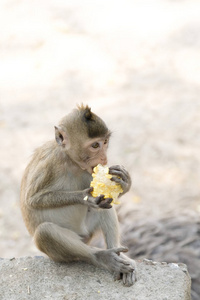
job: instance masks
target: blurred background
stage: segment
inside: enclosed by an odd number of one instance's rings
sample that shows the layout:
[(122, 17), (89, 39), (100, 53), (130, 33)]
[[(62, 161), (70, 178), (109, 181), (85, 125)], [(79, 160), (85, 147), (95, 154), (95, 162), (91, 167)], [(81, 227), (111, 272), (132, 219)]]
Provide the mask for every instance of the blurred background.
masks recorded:
[[(113, 133), (109, 150), (109, 164), (123, 164), (131, 174), (133, 185), (130, 192), (122, 198), (122, 205), (118, 207), (120, 222), (133, 225), (148, 218), (155, 221), (164, 216), (177, 216), (182, 215), (199, 224), (200, 206), (200, 60), (200, 2), (193, 0), (109, 0), (80, 1), (54, 0), (46, 1), (0, 0), (0, 135), (1, 139), (0, 154), (0, 257), (17, 257), (27, 255), (35, 255), (39, 253), (28, 234), (22, 220), (19, 207), (20, 182), (24, 170), (35, 148), (54, 137), (54, 127), (60, 119), (78, 104), (82, 103), (89, 104), (94, 112), (104, 119)], [(126, 211), (130, 211), (125, 222)]]

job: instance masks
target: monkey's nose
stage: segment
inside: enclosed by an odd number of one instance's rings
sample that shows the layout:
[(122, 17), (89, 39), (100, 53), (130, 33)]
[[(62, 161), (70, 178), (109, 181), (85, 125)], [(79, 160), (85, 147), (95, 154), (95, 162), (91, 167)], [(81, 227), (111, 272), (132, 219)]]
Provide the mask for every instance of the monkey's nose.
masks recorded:
[(107, 163), (107, 159), (101, 159), (101, 163), (102, 165), (106, 165)]

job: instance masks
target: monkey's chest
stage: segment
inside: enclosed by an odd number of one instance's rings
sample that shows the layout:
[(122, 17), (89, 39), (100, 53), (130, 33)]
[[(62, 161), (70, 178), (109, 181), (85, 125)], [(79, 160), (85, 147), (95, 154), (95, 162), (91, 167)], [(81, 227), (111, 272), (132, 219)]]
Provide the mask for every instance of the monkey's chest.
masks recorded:
[(85, 171), (81, 171), (79, 175), (79, 173), (69, 173), (65, 175), (67, 176), (61, 176), (63, 177), (58, 179), (60, 180), (57, 182), (56, 183), (56, 189), (60, 188), (59, 189), (71, 191), (71, 192), (80, 191), (90, 187), (90, 184), (92, 180), (92, 176), (87, 172)]

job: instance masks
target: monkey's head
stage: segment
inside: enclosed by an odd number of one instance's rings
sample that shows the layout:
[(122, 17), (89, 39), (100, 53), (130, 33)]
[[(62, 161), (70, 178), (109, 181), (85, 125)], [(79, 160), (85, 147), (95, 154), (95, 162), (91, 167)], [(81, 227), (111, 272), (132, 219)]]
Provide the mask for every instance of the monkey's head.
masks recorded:
[(82, 169), (86, 170), (90, 173), (92, 173), (92, 169), (98, 164), (102, 164), (103, 165), (107, 164), (107, 154), (106, 154), (108, 146), (109, 138), (111, 134), (103, 120), (93, 113), (88, 106), (82, 105), (75, 109), (61, 120), (58, 126), (55, 127), (55, 137), (58, 144), (60, 146), (63, 148), (74, 162), (78, 164)]

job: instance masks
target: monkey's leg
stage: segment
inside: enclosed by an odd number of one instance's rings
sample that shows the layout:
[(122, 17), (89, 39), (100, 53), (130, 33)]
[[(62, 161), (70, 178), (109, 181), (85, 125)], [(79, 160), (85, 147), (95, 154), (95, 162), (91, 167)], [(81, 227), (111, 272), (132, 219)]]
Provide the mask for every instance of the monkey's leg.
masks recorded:
[(66, 228), (61, 227), (53, 223), (46, 222), (39, 225), (36, 230), (34, 235), (34, 239), (37, 246), (40, 250), (46, 254), (55, 261), (64, 262), (72, 261), (77, 260), (92, 261), (92, 254), (88, 250), (89, 246), (85, 245), (81, 240), (81, 237), (74, 232)]
[(35, 242), (37, 246), (41, 251), (45, 253), (51, 258), (55, 261), (63, 262), (67, 262), (77, 260), (81, 260), (104, 268), (108, 270), (113, 273), (119, 272), (124, 273), (131, 273), (133, 270), (133, 266), (125, 259), (120, 256), (120, 252), (128, 251), (124, 247), (120, 247), (106, 250), (90, 247), (82, 242), (80, 237), (74, 232), (68, 229), (64, 228), (52, 223), (46, 222), (39, 225), (36, 230), (34, 236)]
[[(118, 220), (116, 212), (114, 208), (112, 208), (107, 210), (103, 210), (100, 215), (100, 225), (104, 234), (106, 243), (108, 248), (121, 247), (119, 239), (119, 231)], [(123, 258), (126, 262), (132, 266), (133, 271), (128, 273), (126, 272), (115, 272), (114, 275), (114, 279), (117, 280), (122, 278), (125, 286), (131, 286), (136, 280), (136, 266), (135, 261), (131, 259), (122, 253), (120, 253), (121, 258)], [(110, 231), (109, 228), (113, 228)]]
[(121, 247), (119, 237), (119, 225), (117, 216), (116, 211), (114, 207), (112, 207), (112, 208), (99, 211), (98, 216), (98, 223), (100, 224), (100, 228), (101, 228), (105, 239), (106, 245), (108, 249), (117, 247)]

